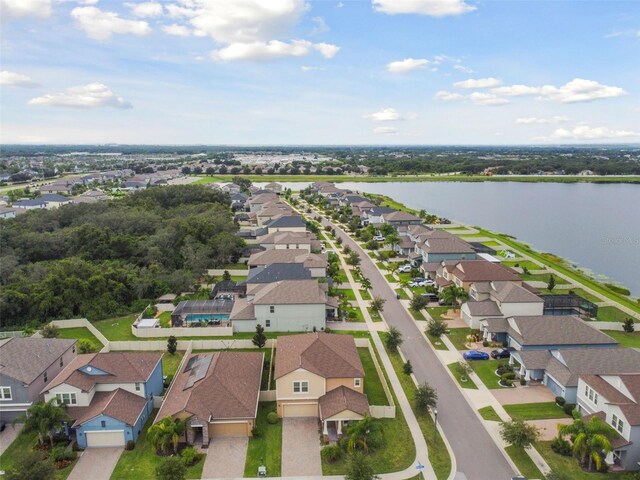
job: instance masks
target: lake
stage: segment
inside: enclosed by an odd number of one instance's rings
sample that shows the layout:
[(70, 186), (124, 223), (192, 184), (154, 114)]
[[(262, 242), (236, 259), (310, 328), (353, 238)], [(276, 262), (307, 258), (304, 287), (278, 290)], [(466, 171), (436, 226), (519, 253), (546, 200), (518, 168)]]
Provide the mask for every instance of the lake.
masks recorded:
[[(416, 210), (423, 210), (464, 224), (479, 226), (495, 231), (511, 235), (540, 251), (553, 253), (588, 271), (601, 280), (607, 278), (625, 286), (636, 296), (640, 295), (640, 186), (628, 184), (556, 183), (498, 182), (395, 182), (383, 183), (346, 182), (335, 184), (339, 187), (386, 195)], [(307, 183), (299, 182), (282, 184), (294, 190), (305, 188)]]

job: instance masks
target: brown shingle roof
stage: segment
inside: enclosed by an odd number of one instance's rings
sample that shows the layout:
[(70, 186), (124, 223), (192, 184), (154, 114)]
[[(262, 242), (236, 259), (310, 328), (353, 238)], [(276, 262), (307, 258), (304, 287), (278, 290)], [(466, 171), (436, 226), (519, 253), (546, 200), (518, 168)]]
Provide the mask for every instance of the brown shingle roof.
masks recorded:
[(395, 221), (411, 221), (422, 220), (417, 216), (406, 212), (400, 211), (395, 211), (390, 213), (385, 213), (381, 216), (385, 219), (384, 220), (388, 222)]
[(77, 340), (67, 339), (49, 339), (28, 337), (24, 338), (14, 337), (0, 343), (0, 376), (7, 376), (26, 384), (30, 384), (61, 356), (75, 344)]
[(308, 268), (326, 268), (327, 264), (327, 259), (318, 254), (310, 253), (306, 250), (300, 249), (272, 249), (250, 255), (247, 265), (252, 266), (268, 265), (276, 263), (301, 263)]
[(86, 407), (72, 407), (68, 408), (68, 413), (75, 421), (73, 425), (74, 428), (99, 415), (103, 414), (115, 419), (119, 420), (129, 425), (134, 425), (146, 404), (145, 398), (119, 388), (112, 391), (106, 392), (96, 392), (93, 397), (90, 405)]
[(287, 231), (283, 232), (275, 232), (264, 236), (259, 239), (259, 243), (262, 245), (267, 244), (311, 244), (311, 242), (314, 238), (310, 232), (290, 232)]
[(535, 294), (518, 284), (511, 282), (497, 281), (491, 283), (492, 290), (491, 294), (494, 298), (503, 303), (544, 303), (544, 299)]
[(620, 388), (625, 388), (631, 396), (631, 398), (617, 388), (599, 375), (581, 375), (580, 378), (595, 390), (610, 404), (618, 405), (630, 425), (640, 425), (640, 373), (625, 374), (615, 375), (611, 377), (612, 382), (621, 382)]
[(339, 335), (317, 332), (305, 334), (282, 336), (277, 339), (277, 351), (274, 378), (279, 378), (299, 368), (303, 368), (324, 378), (364, 378), (364, 370), (353, 337), (346, 335)]
[(462, 281), (467, 282), (498, 281), (509, 281), (521, 283), (521, 280), (515, 272), (511, 269), (502, 265), (489, 262), (485, 260), (464, 260), (456, 262), (453, 267), (449, 263), (446, 267), (448, 271)]
[(319, 398), (319, 403), (320, 419), (324, 420), (347, 410), (363, 416), (369, 413), (369, 406), (367, 398), (364, 394), (355, 391), (345, 386), (341, 386), (330, 391)]
[(265, 304), (311, 304), (326, 303), (328, 300), (328, 295), (316, 279), (308, 279), (306, 280), (286, 280), (265, 284), (250, 284), (247, 288), (247, 296), (254, 295), (252, 302), (254, 305)]
[(452, 237), (450, 238), (429, 238), (419, 247), (423, 250), (429, 253), (474, 253), (474, 251), (468, 243), (456, 237)]
[(611, 337), (592, 327), (579, 318), (571, 315), (558, 316), (550, 315), (526, 316), (508, 317), (507, 322), (507, 328), (506, 333), (522, 345), (598, 345), (602, 344), (614, 346), (619, 343)]
[[(168, 416), (173, 416), (185, 411), (204, 420), (240, 418), (255, 418), (260, 388), (264, 353), (257, 352), (225, 352), (191, 355), (174, 381), (158, 414), (158, 419)], [(189, 360), (195, 357), (202, 358), (211, 357), (210, 363), (205, 375), (189, 387), (189, 380), (192, 370), (186, 370)]]

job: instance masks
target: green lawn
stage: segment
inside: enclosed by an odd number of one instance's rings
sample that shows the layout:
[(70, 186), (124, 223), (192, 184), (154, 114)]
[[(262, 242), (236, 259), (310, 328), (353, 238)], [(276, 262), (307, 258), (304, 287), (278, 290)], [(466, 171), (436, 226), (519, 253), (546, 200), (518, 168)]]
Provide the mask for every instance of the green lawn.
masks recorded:
[(360, 292), (361, 296), (363, 300), (371, 300), (371, 296), (368, 290), (364, 289), (361, 289)]
[(505, 450), (520, 471), (521, 474), (527, 478), (532, 479), (544, 479), (544, 477), (538, 468), (523, 448), (518, 448), (513, 446), (509, 446), (505, 448)]
[(492, 406), (485, 406), (487, 407), (480, 408), (478, 411), (483, 419), (489, 421), (494, 421), (498, 422), (502, 420), (501, 419), (495, 410)]
[(371, 307), (367, 307), (367, 309), (370, 315), (373, 322), (379, 322), (383, 321), (383, 320), (379, 313), (373, 311)]
[[(598, 307), (598, 310), (596, 319), (600, 321), (615, 322), (623, 322), (627, 318), (633, 318), (619, 309), (615, 307), (611, 306), (606, 306), (602, 307)], [(637, 322), (640, 320), (634, 318), (634, 321)]]
[(238, 263), (234, 264), (228, 264), (224, 265), (221, 267), (219, 267), (219, 269), (228, 270), (248, 270), (248, 265), (244, 263)]
[(392, 274), (385, 274), (385, 279), (390, 283), (397, 283), (398, 281), (394, 275)]
[(450, 308), (451, 307), (444, 306), (446, 307), (436, 307), (426, 308), (427, 312), (433, 319), (446, 320), (443, 316), (446, 312), (447, 313)]
[(541, 294), (546, 295), (560, 295), (567, 294), (572, 291), (574, 294), (578, 295), (584, 299), (592, 302), (597, 303), (602, 301), (601, 299), (580, 288), (556, 288), (549, 292), (546, 288), (541, 290)]
[(447, 365), (447, 366), (455, 378), (461, 388), (470, 389), (476, 389), (478, 388), (471, 378), (465, 375), (465, 382), (462, 381), (462, 377), (459, 373), (457, 367), (459, 363), (455, 362)]
[(131, 314), (131, 315), (92, 322), (95, 327), (109, 340), (121, 341), (140, 340), (131, 333), (131, 326), (137, 317), (137, 314)]
[(259, 433), (249, 439), (244, 477), (257, 477), (258, 468), (263, 462), (267, 469), (268, 476), (280, 476), (281, 472), (282, 428), (282, 421), (280, 418), (277, 424), (269, 424), (267, 421), (267, 413), (276, 411), (276, 402), (259, 402), (256, 424)]
[[(433, 467), (438, 480), (443, 480), (447, 479), (451, 470), (451, 458), (444, 442), (440, 434), (435, 428), (434, 422), (430, 415), (419, 415), (415, 414), (424, 437), (427, 443), (429, 459)], [(404, 374), (403, 369), (404, 364), (399, 354), (400, 353), (387, 351), (391, 362), (405, 394), (413, 407), (416, 388), (410, 376)], [(383, 331), (380, 335), (383, 341), (385, 341), (386, 334)], [(434, 431), (436, 432), (434, 441)]]
[(470, 361), (469, 363), (482, 382), (490, 389), (504, 388), (499, 385), (500, 377), (494, 374), (499, 365), (508, 363), (508, 360), (479, 360), (477, 361)]
[(377, 263), (376, 261), (376, 266), (381, 270), (385, 270), (385, 264), (379, 261)]
[(448, 348), (441, 338), (432, 336), (427, 333), (426, 332), (426, 336), (434, 347), (438, 350), (448, 350)]
[[(235, 276), (231, 276), (231, 280), (235, 282), (241, 282), (246, 280), (247, 279), (247, 275), (233, 275)], [(203, 292), (202, 296), (199, 298), (191, 298), (189, 299), (196, 300), (205, 300), (209, 299), (209, 292)]]
[(521, 268), (525, 268), (525, 267), (529, 270), (542, 270), (546, 268), (528, 260), (516, 261), (518, 260), (510, 260), (508, 261), (502, 261), (501, 264), (508, 267), (514, 267), (518, 266)]
[(554, 402), (542, 402), (540, 403), (514, 404), (504, 405), (505, 411), (515, 420), (542, 420), (547, 419), (570, 418), (571, 416), (566, 414), (563, 409)]
[(408, 309), (409, 312), (415, 320), (422, 321), (426, 320), (424, 314), (423, 316), (422, 312), (411, 309)]
[(365, 393), (368, 399), (370, 405), (388, 405), (389, 403), (385, 394), (382, 382), (377, 372), (370, 352), (368, 348), (358, 348), (358, 352), (365, 371), (365, 382), (364, 380)]
[(474, 332), (474, 330), (470, 328), (451, 328), (447, 335), (457, 350), (467, 350), (465, 344), (467, 336)]
[(496, 241), (484, 241), (486, 242), (482, 242), (482, 244), (488, 247), (496, 247), (503, 248), (502, 244)]
[(602, 332), (612, 337), (617, 341), (620, 342), (620, 346), (625, 347), (640, 348), (640, 331), (636, 331), (632, 333), (627, 333), (620, 331), (607, 330), (603, 330)]
[[(523, 273), (519, 275), (522, 280), (529, 281), (536, 281), (541, 282), (548, 283), (551, 275), (551, 273), (537, 274), (525, 274)], [(556, 283), (556, 285), (565, 285), (569, 283), (565, 280), (557, 275), (554, 275)], [(542, 290), (541, 293), (545, 293)]]
[(78, 339), (76, 340), (84, 339), (89, 340), (93, 346), (96, 352), (102, 349), (103, 347), (102, 343), (85, 327), (79, 327), (75, 328), (67, 328), (58, 330), (59, 333), (58, 338), (65, 339)]
[(339, 288), (338, 293), (346, 298), (347, 300), (354, 301), (356, 300), (355, 294), (352, 288)]
[(341, 281), (343, 285), (344, 284), (348, 284), (348, 279), (346, 273), (341, 268), (335, 278), (337, 281), (336, 283)]
[(404, 288), (397, 288), (399, 289), (395, 289), (396, 294), (399, 294), (401, 299), (409, 300), (409, 297), (406, 292)]
[(171, 325), (171, 313), (173, 312), (163, 312), (157, 317), (162, 328), (169, 328)]
[(365, 320), (362, 312), (360, 308), (351, 306), (348, 309), (349, 312), (355, 312), (356, 315), (354, 319), (348, 318), (347, 321), (354, 322), (365, 322)]
[(163, 375), (174, 375), (177, 370), (185, 352), (183, 351), (177, 351), (173, 356), (167, 352), (163, 353), (162, 362)]

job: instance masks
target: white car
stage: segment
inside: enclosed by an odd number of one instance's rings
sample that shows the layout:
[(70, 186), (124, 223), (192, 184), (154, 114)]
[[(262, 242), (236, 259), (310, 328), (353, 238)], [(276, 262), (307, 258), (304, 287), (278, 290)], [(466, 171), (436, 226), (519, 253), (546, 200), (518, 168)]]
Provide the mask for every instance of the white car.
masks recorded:
[(383, 242), (385, 239), (385, 237), (380, 235), (373, 237), (373, 241), (374, 240), (378, 242)]
[(412, 268), (411, 265), (407, 265), (409, 264), (401, 266), (398, 270), (401, 273), (407, 273), (411, 272)]

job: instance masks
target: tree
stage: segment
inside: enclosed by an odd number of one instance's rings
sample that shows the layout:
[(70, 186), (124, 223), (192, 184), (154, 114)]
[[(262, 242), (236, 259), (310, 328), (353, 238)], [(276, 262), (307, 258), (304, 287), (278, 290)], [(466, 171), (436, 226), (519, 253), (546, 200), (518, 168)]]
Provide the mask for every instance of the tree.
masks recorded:
[(634, 320), (631, 318), (626, 318), (623, 323), (623, 330), (627, 333), (632, 333), (635, 331)]
[(361, 263), (361, 259), (358, 253), (353, 251), (348, 255), (347, 262), (348, 264), (355, 267), (359, 265)]
[(252, 339), (252, 343), (257, 347), (261, 349), (265, 346), (267, 339), (264, 333), (264, 328), (261, 324), (257, 324), (255, 330), (256, 332)]
[(362, 287), (363, 288), (367, 290), (371, 289), (372, 288), (372, 284), (370, 279), (366, 277), (362, 277), (360, 282)]
[(413, 373), (413, 368), (411, 363), (410, 360), (407, 360), (403, 366), (403, 372), (407, 375), (411, 375), (409, 374)]
[(353, 453), (359, 449), (365, 452), (367, 452), (377, 444), (381, 443), (380, 441), (382, 434), (382, 427), (381, 422), (366, 414), (363, 418), (356, 423), (347, 428), (346, 432), (347, 436), (347, 449), (349, 453)]
[(177, 455), (163, 459), (162, 461), (156, 468), (155, 472), (157, 480), (184, 480), (186, 477), (186, 466)]
[(540, 431), (537, 427), (522, 420), (514, 420), (507, 422), (501, 422), (500, 427), (500, 433), (503, 440), (508, 444), (518, 448), (526, 448), (539, 439), (540, 435)]
[(442, 290), (440, 296), (445, 302), (454, 306), (454, 309), (462, 303), (468, 296), (464, 289), (455, 285), (451, 285)]
[(231, 280), (231, 276), (228, 270), (224, 270), (222, 278), (224, 281), (228, 281)]
[(59, 332), (58, 327), (51, 323), (49, 323), (44, 326), (41, 330), (41, 335), (45, 338), (57, 338), (59, 334)]
[(77, 343), (77, 350), (79, 354), (83, 354), (92, 353), (96, 350), (93, 344), (90, 340), (86, 339), (80, 339)]
[(403, 342), (402, 334), (397, 328), (392, 326), (389, 329), (386, 336), (386, 344), (387, 348), (391, 351), (397, 351), (397, 350)]
[(551, 291), (555, 288), (556, 284), (555, 276), (552, 274), (550, 274), (549, 280), (547, 286), (547, 290)]
[(56, 399), (52, 399), (47, 402), (40, 401), (32, 405), (28, 410), (17, 417), (12, 423), (24, 423), (24, 431), (37, 431), (39, 444), (44, 446), (45, 437), (48, 437), (51, 447), (53, 447), (53, 431), (62, 429), (65, 422), (71, 421), (71, 417), (66, 412), (63, 406), (59, 406)]
[(396, 230), (394, 226), (388, 223), (383, 223), (380, 227), (380, 233), (384, 236), (388, 236), (394, 233), (396, 233)]
[(426, 333), (433, 337), (439, 338), (446, 333), (447, 327), (445, 322), (439, 318), (432, 318), (428, 323), (427, 329)]
[(384, 304), (387, 303), (385, 299), (379, 296), (375, 296), (370, 302), (370, 307), (373, 312), (378, 313), (382, 312), (384, 308)]
[(178, 342), (176, 337), (172, 335), (168, 338), (167, 345), (167, 352), (172, 355), (176, 354), (177, 348), (177, 344)]
[(27, 451), (20, 453), (14, 461), (12, 467), (6, 473), (6, 480), (50, 480), (54, 478), (56, 470), (53, 464), (50, 460), (43, 460), (39, 452), (33, 451)]
[(347, 471), (345, 475), (345, 480), (378, 480), (380, 477), (375, 474), (374, 469), (371, 465), (369, 460), (362, 452), (357, 452), (352, 455), (350, 455), (347, 464)]
[(156, 449), (166, 454), (169, 452), (169, 448), (172, 447), (175, 454), (178, 450), (178, 443), (181, 437), (184, 433), (186, 429), (186, 420), (174, 420), (171, 416), (166, 416), (157, 423), (153, 424), (147, 431), (147, 437), (149, 441)]
[(415, 311), (418, 311), (425, 308), (428, 304), (428, 300), (420, 295), (415, 295), (410, 302), (410, 308)]
[(436, 407), (438, 398), (436, 390), (427, 383), (425, 382), (418, 386), (415, 393), (415, 403), (417, 411), (422, 414), (426, 414), (428, 410)]
[(392, 247), (400, 241), (400, 238), (398, 234), (394, 231), (385, 237), (385, 244), (387, 244), (391, 246)]
[(591, 417), (588, 422), (585, 422), (581, 415), (575, 412), (573, 424), (559, 426), (559, 436), (563, 438), (569, 435), (573, 440), (573, 444), (572, 449), (575, 456), (579, 458), (580, 462), (584, 465), (588, 461), (588, 469), (592, 470), (594, 463), (597, 470), (600, 470), (606, 455), (612, 451), (611, 439), (615, 437), (616, 433), (614, 429), (596, 416)]

